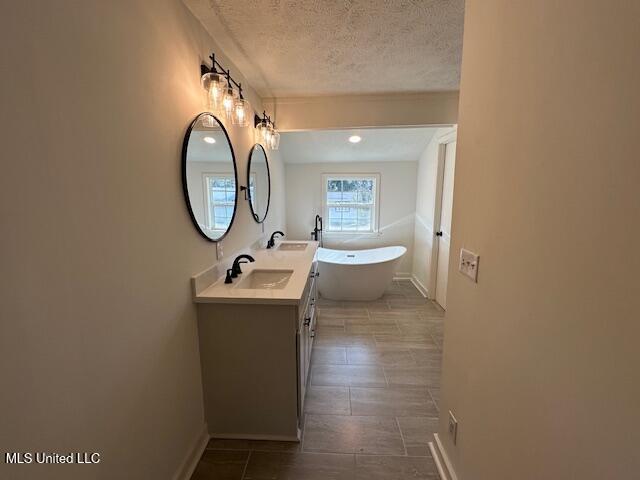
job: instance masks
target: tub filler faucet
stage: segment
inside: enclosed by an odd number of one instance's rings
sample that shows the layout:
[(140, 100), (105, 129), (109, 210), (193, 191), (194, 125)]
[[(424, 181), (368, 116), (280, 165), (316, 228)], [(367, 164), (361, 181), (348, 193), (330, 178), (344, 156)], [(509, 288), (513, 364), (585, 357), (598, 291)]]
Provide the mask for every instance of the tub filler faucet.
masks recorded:
[(314, 240), (318, 241), (320, 237), (320, 241), (322, 241), (322, 236), (323, 224), (322, 226), (323, 221), (321, 216), (320, 215), (316, 215), (315, 220), (315, 227), (311, 234)]

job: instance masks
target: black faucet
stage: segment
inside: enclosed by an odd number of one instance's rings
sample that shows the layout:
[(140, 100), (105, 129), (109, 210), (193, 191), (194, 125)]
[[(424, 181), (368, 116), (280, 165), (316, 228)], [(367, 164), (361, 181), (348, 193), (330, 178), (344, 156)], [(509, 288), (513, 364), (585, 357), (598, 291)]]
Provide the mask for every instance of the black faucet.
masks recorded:
[(227, 269), (226, 273), (225, 284), (229, 284), (233, 283), (232, 276), (232, 269)]
[[(242, 254), (237, 256), (233, 263), (230, 274), (230, 277), (235, 278), (242, 273), (240, 266), (241, 262), (242, 263), (254, 262), (255, 260), (253, 257), (247, 254)], [(248, 260), (248, 262), (242, 260), (244, 259)]]
[(273, 248), (275, 245), (275, 236), (278, 235), (279, 235), (283, 237), (286, 235), (282, 232), (280, 231), (277, 231), (273, 232), (266, 246), (267, 249)]
[[(315, 241), (318, 241), (318, 232), (322, 232), (323, 228), (322, 223), (322, 218), (320, 215), (316, 215), (315, 220), (315, 226), (314, 230), (310, 233), (313, 235)], [(318, 227), (319, 224), (319, 229)]]

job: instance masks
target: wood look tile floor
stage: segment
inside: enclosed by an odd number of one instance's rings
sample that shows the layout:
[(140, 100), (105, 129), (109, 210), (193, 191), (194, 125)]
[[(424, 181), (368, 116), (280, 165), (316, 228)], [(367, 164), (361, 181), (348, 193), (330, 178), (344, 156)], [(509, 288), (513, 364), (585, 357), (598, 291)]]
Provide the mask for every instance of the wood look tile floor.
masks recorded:
[(211, 439), (193, 475), (191, 480), (241, 480), (260, 479), (283, 480), (432, 480), (439, 479), (428, 445), (437, 430), (443, 331), (443, 310), (435, 303), (425, 299), (409, 281), (394, 281), (382, 298), (372, 302), (339, 302), (322, 299), (318, 302), (319, 317), (306, 398), (303, 437), (301, 443)]

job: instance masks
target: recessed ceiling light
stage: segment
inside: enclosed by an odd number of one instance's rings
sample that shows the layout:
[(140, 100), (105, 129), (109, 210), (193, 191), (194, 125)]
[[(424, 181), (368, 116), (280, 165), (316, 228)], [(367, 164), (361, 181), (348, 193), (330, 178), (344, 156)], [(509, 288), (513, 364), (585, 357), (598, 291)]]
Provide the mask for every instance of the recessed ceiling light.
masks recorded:
[(216, 141), (213, 137), (207, 136), (202, 139), (207, 143), (212, 144), (216, 143)]
[(352, 143), (359, 143), (362, 139), (361, 137), (357, 135), (352, 135), (354, 136), (350, 136), (348, 140)]

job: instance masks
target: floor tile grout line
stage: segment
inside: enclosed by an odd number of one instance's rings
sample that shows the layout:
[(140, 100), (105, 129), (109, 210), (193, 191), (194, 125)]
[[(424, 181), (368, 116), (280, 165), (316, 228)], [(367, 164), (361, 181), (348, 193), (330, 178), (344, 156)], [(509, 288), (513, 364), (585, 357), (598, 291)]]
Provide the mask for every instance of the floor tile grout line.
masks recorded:
[(302, 435), (300, 441), (300, 451), (302, 454), (305, 450), (304, 449), (304, 438), (305, 440), (307, 422), (309, 414), (307, 414), (303, 412), (304, 418), (302, 431)]
[(385, 380), (386, 386), (389, 387), (391, 386), (389, 382), (389, 380), (386, 373), (385, 367), (383, 365), (382, 369)]
[(414, 364), (418, 367), (420, 367), (421, 366), (416, 357), (413, 351), (413, 349), (409, 348), (407, 349), (414, 362)]
[(304, 453), (316, 454), (321, 455), (332, 455), (351, 456), (356, 457), (360, 456), (363, 457), (376, 457), (409, 458), (431, 458), (431, 455), (402, 455), (387, 453), (379, 453), (357, 452), (348, 452), (348, 453), (336, 451), (328, 450), (330, 451), (318, 450), (312, 450)]
[(433, 385), (400, 384), (393, 384), (381, 386), (377, 385), (367, 384), (332, 384), (330, 385), (310, 385), (310, 387), (314, 387), (335, 388), (340, 387), (376, 389), (399, 389), (403, 390), (412, 389), (419, 389), (440, 388), (440, 387)]
[(303, 453), (314, 454), (337, 455), (351, 456), (358, 457), (356, 456), (382, 457), (386, 457), (403, 458), (407, 457), (412, 458), (428, 458), (427, 456), (413, 455), (412, 456), (395, 454), (391, 453), (381, 453), (359, 452), (349, 452), (329, 450), (310, 450)]
[[(363, 417), (388, 418), (394, 418), (394, 414), (364, 414), (350, 415), (339, 413), (327, 413), (305, 412), (306, 415), (311, 415), (315, 417), (350, 417), (359, 418)], [(439, 417), (426, 413), (417, 412), (410, 415), (402, 415), (396, 418), (418, 417), (431, 418), (437, 418)], [(274, 450), (264, 449), (252, 449), (253, 452), (264, 452), (287, 453), (293, 453), (291, 452)], [(242, 451), (247, 449), (237, 449), (228, 448), (224, 449), (216, 449), (222, 451)]]
[(241, 480), (243, 480), (245, 477), (248, 466), (251, 456), (252, 451), (250, 450), (249, 450), (245, 464), (241, 477)]
[(436, 409), (440, 412), (439, 406), (434, 397), (431, 391), (431, 388), (427, 387), (427, 391)]
[(403, 445), (404, 450), (405, 452), (405, 456), (408, 456), (407, 445), (398, 420), (398, 419), (397, 415), (394, 419), (400, 435)]
[(441, 350), (442, 348), (439, 342), (437, 342), (435, 338), (434, 338), (432, 333), (430, 332), (429, 331), (429, 335), (434, 343), (436, 345), (440, 348), (437, 349)]

